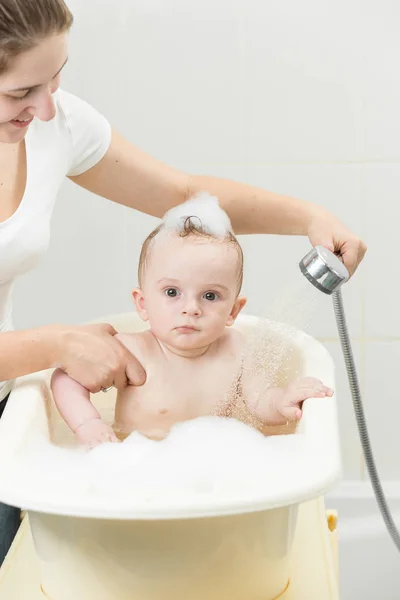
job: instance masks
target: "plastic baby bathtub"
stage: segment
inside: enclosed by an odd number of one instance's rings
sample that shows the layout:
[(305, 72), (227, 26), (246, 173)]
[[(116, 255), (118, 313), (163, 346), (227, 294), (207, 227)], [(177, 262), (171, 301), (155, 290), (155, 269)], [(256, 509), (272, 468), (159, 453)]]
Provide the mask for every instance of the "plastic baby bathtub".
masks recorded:
[[(258, 494), (253, 490), (228, 497), (205, 494), (191, 499), (175, 497), (171, 502), (162, 497), (139, 503), (132, 496), (121, 494), (92, 494), (80, 488), (72, 489), (69, 480), (58, 477), (56, 484), (31, 461), (36, 449), (68, 444), (69, 433), (54, 407), (49, 386), (51, 370), (19, 379), (0, 424), (0, 501), (25, 508), (28, 514), (40, 571), (42, 597), (54, 600), (269, 600), (284, 596), (290, 584), (290, 559), (299, 506), (306, 501), (321, 496), (340, 480), (341, 464), (335, 394), (332, 398), (307, 400), (304, 404), (303, 417), (294, 434), (315, 460), (287, 464), (278, 484), (261, 486)], [(318, 377), (334, 389), (334, 366), (327, 350), (316, 340), (301, 332), (286, 329), (270, 321), (267, 326), (271, 339), (278, 338), (287, 350), (280, 378), (308, 375)], [(122, 331), (142, 330), (145, 326), (135, 312), (98, 319)], [(93, 401), (105, 418), (110, 417), (113, 406), (113, 391), (95, 395)], [(252, 333), (260, 322), (256, 317), (240, 316), (235, 325), (247, 334)], [(293, 436), (287, 435), (280, 439), (284, 442)]]

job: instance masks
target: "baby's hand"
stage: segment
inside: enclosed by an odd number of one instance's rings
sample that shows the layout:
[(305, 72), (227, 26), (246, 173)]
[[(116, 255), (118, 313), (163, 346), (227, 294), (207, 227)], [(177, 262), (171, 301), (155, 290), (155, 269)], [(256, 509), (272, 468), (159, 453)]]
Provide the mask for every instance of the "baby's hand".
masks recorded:
[(108, 442), (114, 443), (119, 441), (110, 425), (108, 425), (98, 418), (94, 418), (83, 422), (76, 430), (75, 433), (79, 443), (90, 449), (91, 449), (103, 443)]
[(332, 396), (334, 392), (332, 389), (324, 385), (320, 380), (309, 377), (298, 379), (290, 383), (287, 387), (282, 390), (282, 394), (276, 399), (276, 408), (281, 415), (288, 421), (293, 421), (298, 420), (302, 417), (301, 403), (308, 398)]

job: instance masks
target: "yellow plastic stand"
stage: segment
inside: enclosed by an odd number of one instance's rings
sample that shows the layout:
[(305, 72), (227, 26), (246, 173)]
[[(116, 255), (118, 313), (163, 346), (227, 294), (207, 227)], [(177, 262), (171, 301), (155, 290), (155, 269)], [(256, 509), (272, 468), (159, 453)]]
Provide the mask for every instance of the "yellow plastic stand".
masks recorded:
[[(302, 504), (299, 508), (298, 521), (291, 559), (291, 577), (287, 587), (279, 596), (279, 600), (339, 600), (338, 565), (338, 549), (336, 525), (337, 517), (334, 512), (325, 510), (323, 498), (318, 498)], [(0, 600), (47, 600), (41, 588), (36, 558), (29, 526), (29, 516), (23, 519), (20, 529), (0, 572)], [(85, 600), (76, 598), (70, 600)]]

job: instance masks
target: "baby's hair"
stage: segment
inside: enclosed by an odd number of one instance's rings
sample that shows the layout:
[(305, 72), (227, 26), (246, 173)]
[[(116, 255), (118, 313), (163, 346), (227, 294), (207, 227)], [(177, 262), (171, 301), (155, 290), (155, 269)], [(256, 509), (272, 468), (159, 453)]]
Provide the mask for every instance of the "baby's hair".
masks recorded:
[[(200, 218), (194, 215), (185, 217), (181, 229), (172, 233), (182, 238), (197, 237), (224, 244), (230, 244), (236, 249), (238, 256), (238, 279), (237, 294), (239, 294), (243, 283), (243, 263), (244, 261), (242, 249), (236, 237), (233, 233), (229, 232), (223, 237), (212, 234), (205, 230)], [(152, 243), (157, 236), (164, 232), (164, 224), (160, 223), (148, 236), (143, 243), (139, 260), (138, 271), (138, 276), (139, 286), (142, 287), (144, 276), (150, 257)]]

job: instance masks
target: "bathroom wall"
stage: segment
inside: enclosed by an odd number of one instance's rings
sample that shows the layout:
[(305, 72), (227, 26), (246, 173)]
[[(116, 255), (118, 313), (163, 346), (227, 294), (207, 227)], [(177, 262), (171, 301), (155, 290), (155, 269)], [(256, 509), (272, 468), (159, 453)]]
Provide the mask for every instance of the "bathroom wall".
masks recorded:
[[(396, 376), (400, 357), (400, 333), (398, 243), (400, 164), (399, 4), (392, 0), (334, 0), (228, 0), (69, 0), (77, 21), (71, 36), (70, 60), (63, 76), (63, 87), (94, 104), (130, 141), (177, 168), (239, 180), (285, 194), (311, 200), (331, 210), (369, 244), (369, 254), (343, 293), (369, 420), (370, 433), (383, 479), (400, 479), (398, 422), (400, 416), (399, 389)], [(16, 283), (15, 322), (19, 328), (55, 322), (77, 323), (106, 314), (131, 309), (130, 291), (136, 280), (136, 268), (140, 244), (157, 220), (98, 198), (66, 181), (54, 213), (51, 249), (40, 266)], [(337, 369), (337, 387), (346, 479), (364, 478), (363, 465), (330, 299), (317, 293), (300, 275), (297, 264), (309, 247), (306, 239), (271, 236), (243, 237), (247, 265), (244, 290), (249, 298), (247, 311), (287, 319), (321, 339), (335, 358)]]

